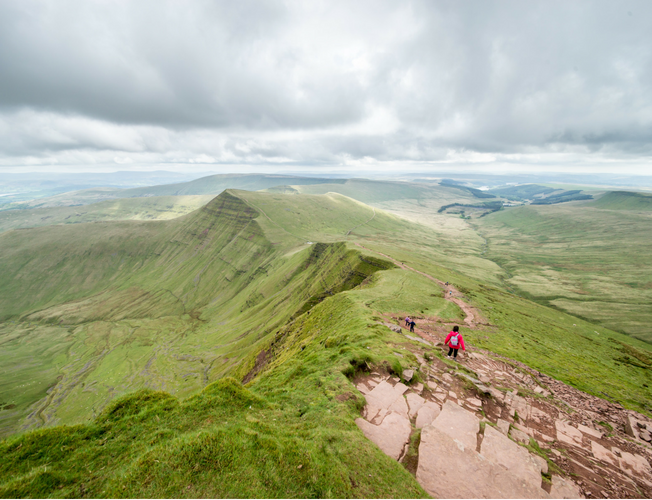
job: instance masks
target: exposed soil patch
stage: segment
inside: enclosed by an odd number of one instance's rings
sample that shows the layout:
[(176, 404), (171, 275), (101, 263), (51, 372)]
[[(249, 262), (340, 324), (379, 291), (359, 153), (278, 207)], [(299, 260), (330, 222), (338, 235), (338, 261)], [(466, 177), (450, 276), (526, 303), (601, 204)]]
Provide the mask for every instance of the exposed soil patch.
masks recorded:
[(264, 368), (269, 360), (268, 357), (269, 350), (262, 350), (257, 356), (256, 361), (254, 366), (247, 374), (241, 383), (245, 384), (252, 380), (256, 375), (258, 373)]

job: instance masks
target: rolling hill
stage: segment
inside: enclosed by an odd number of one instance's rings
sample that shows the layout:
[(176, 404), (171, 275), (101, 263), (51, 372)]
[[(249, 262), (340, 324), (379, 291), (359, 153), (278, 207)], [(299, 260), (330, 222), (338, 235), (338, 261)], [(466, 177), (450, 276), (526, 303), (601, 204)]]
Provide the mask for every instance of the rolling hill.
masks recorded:
[(609, 191), (592, 203), (594, 207), (607, 210), (619, 210), (642, 211), (647, 212), (652, 211), (652, 195), (641, 193), (625, 191)]
[[(227, 190), (199, 209), (171, 220), (122, 220), (10, 230), (0, 234), (0, 367), (0, 432), (8, 438), (0, 442), (0, 496), (150, 497), (255, 496), (423, 497), (425, 492), (407, 468), (383, 454), (354, 424), (365, 402), (353, 383), (358, 376), (376, 371), (402, 377), (405, 370), (414, 369), (412, 384), (427, 382), (413, 351), (448, 364), (440, 350), (403, 334), (392, 322), (409, 314), (421, 326), (446, 331), (454, 324), (461, 325), (469, 347), (488, 350), (587, 392), (649, 415), (651, 345), (505, 290), (500, 266), (483, 256), (484, 241), (466, 220), (435, 212), (443, 204), (471, 199), (460, 191), (442, 187), (418, 189), (410, 185), (356, 181), (292, 188), (294, 193)], [(437, 280), (454, 283), (455, 297), (446, 296)], [(348, 190), (372, 203), (373, 207), (332, 189)], [(523, 212), (505, 210), (479, 220), (518, 215)], [(526, 212), (525, 229), (542, 232)], [(545, 212), (561, 206), (522, 207)], [(510, 219), (491, 221), (501, 231)], [(451, 364), (452, 373), (472, 373)]]
[(218, 174), (204, 177), (187, 182), (125, 189), (109, 187), (100, 187), (68, 192), (49, 197), (38, 198), (30, 201), (2, 206), (0, 210), (10, 210), (83, 205), (121, 198), (208, 195), (217, 195), (227, 189), (259, 190), (275, 186), (291, 184), (297, 185), (326, 183), (331, 184), (336, 184), (345, 180), (265, 174)]

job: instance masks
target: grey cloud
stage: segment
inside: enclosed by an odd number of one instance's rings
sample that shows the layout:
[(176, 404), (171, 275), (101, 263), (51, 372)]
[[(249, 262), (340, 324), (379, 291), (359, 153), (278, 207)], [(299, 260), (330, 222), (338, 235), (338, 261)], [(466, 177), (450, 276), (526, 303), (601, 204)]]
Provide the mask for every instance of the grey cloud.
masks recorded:
[(101, 2), (62, 0), (0, 1), (0, 164), (51, 161), (110, 161), (120, 153), (145, 163), (211, 158), (217, 163), (278, 162), (325, 164), (372, 159), (378, 162), (434, 162), (477, 155), (529, 162), (527, 155), (559, 156), (564, 161), (623, 159), (642, 162), (652, 154), (652, 4), (644, 1), (616, 2), (594, 1), (412, 1), (406, 2), (374, 1), (313, 3), (286, 1)]

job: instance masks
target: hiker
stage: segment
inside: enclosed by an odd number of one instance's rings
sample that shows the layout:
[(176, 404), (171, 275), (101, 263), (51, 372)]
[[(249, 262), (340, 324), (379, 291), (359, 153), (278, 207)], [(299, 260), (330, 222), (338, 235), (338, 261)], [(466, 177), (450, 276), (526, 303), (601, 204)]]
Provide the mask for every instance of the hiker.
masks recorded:
[(407, 328), (410, 324), (411, 320), (409, 316), (406, 316), (405, 321), (405, 325)]
[(412, 319), (409, 324), (410, 328), (410, 332), (414, 332), (414, 328), (416, 324)]
[(454, 326), (452, 331), (448, 335), (445, 340), (444, 345), (449, 345), (449, 351), (447, 356), (450, 358), (451, 354), (455, 360), (457, 357), (460, 346), (464, 352), (465, 351), (465, 347), (462, 335), (459, 332), (459, 326)]
[(452, 291), (449, 291), (449, 295), (452, 296)]

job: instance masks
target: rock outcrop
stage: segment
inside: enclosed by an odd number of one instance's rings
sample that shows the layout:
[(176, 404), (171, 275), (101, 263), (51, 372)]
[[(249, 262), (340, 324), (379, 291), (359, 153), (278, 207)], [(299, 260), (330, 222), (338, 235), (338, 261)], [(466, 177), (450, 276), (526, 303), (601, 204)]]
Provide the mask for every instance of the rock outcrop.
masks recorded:
[[(652, 497), (652, 450), (646, 442), (652, 431), (652, 422), (642, 415), (624, 409), (618, 405), (584, 393), (530, 369), (526, 366), (486, 351), (474, 350), (454, 363), (426, 355), (424, 344), (415, 344), (410, 350), (417, 358), (419, 378), (425, 383), (402, 384), (398, 378), (376, 373), (358, 380), (357, 387), (368, 399), (362, 418), (356, 421), (363, 432), (387, 454), (400, 462), (406, 455), (411, 434), (421, 431), (415, 476), (428, 493), (436, 497), (459, 498), (615, 498)], [(432, 333), (425, 337), (436, 345), (439, 339)]]

